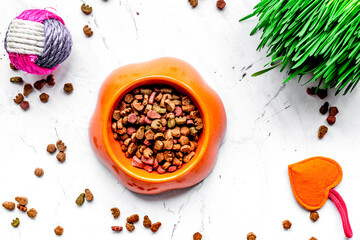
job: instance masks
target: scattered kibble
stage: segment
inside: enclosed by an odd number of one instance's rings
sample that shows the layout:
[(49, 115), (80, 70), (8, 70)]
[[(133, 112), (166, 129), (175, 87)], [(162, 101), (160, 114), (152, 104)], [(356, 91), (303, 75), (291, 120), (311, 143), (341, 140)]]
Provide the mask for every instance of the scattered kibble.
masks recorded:
[(252, 232), (251, 232), (247, 234), (247, 240), (255, 240), (256, 239), (256, 235)]
[(306, 92), (310, 95), (315, 95), (316, 91), (316, 88), (314, 87), (310, 87), (312, 88), (307, 88)]
[(47, 152), (48, 152), (52, 154), (56, 152), (57, 148), (56, 149), (55, 144), (48, 144), (47, 148)]
[(321, 125), (319, 128), (318, 133), (318, 138), (321, 139), (324, 137), (328, 130), (328, 129), (325, 125)]
[(320, 113), (324, 115), (328, 112), (329, 107), (329, 103), (327, 102), (325, 102), (321, 107), (319, 110)]
[(54, 230), (55, 234), (59, 236), (61, 236), (62, 235), (64, 230), (61, 226), (57, 226)]
[(320, 87), (317, 91), (316, 95), (317, 93), (317, 96), (321, 99), (325, 99), (323, 98), (327, 97), (327, 89), (320, 89)]
[(47, 103), (49, 99), (49, 95), (45, 93), (41, 93), (39, 96), (41, 102), (46, 103)]
[(37, 214), (37, 211), (33, 208), (31, 208), (31, 209), (27, 211), (27, 215), (31, 218), (35, 218)]
[(43, 79), (36, 81), (34, 84), (34, 88), (38, 90), (41, 90), (46, 83), (46, 80), (44, 79)]
[(10, 64), (9, 65), (12, 70), (17, 71), (18, 70), (10, 61)]
[(63, 140), (59, 140), (56, 142), (56, 146), (59, 151), (64, 152), (65, 151), (67, 147), (66, 146), (62, 141)]
[(218, 9), (222, 10), (226, 5), (226, 2), (223, 0), (218, 0), (216, 5)]
[(93, 196), (93, 195), (89, 189), (85, 189), (85, 199), (88, 201), (92, 201), (94, 197)]
[(15, 83), (23, 83), (23, 79), (21, 77), (15, 76), (17, 77), (12, 77), (10, 78), (10, 82)]
[(198, 232), (196, 232), (193, 236), (193, 240), (201, 240), (202, 238), (202, 234), (201, 234)]
[(20, 93), (15, 97), (16, 98), (12, 100), (17, 104), (21, 104), (21, 103), (24, 99), (24, 98), (23, 94)]
[(145, 214), (143, 222), (143, 226), (146, 228), (150, 228), (152, 224), (152, 223), (148, 216), (146, 215)]
[(19, 218), (15, 218), (15, 220), (14, 218), (11, 224), (13, 227), (18, 227), (20, 223), (20, 222)]
[(190, 4), (192, 7), (196, 7), (198, 4), (198, 0), (188, 0)]
[(15, 197), (15, 199), (19, 204), (24, 206), (28, 203), (28, 199), (26, 197), (22, 197), (18, 196), (19, 197)]
[(312, 237), (308, 240), (317, 240), (317, 238), (313, 237)]
[(68, 83), (64, 84), (64, 91), (69, 94), (70, 93), (72, 93), (74, 89), (72, 83)]
[(20, 103), (20, 107), (25, 111), (29, 109), (30, 105), (28, 101), (23, 101)]
[(87, 15), (91, 14), (92, 10), (92, 6), (91, 8), (90, 6), (85, 4), (84, 2), (81, 7), (82, 12), (86, 14)]
[(111, 229), (116, 232), (121, 232), (123, 229), (123, 227), (119, 226), (112, 226)]
[(83, 29), (84, 34), (88, 37), (91, 37), (93, 35), (93, 31), (91, 29), (88, 25), (85, 25)]
[(286, 220), (282, 222), (283, 228), (287, 230), (291, 228), (292, 224), (289, 220)]
[(63, 162), (66, 160), (66, 154), (63, 152), (59, 152), (56, 156), (57, 160), (62, 163)]
[(132, 232), (135, 228), (135, 226), (131, 223), (127, 222), (126, 225), (126, 229), (130, 232)]
[(329, 115), (326, 120), (327, 120), (327, 121), (329, 125), (333, 125), (336, 121), (336, 117), (331, 115)]
[(38, 177), (40, 177), (44, 175), (44, 170), (41, 168), (36, 168), (34, 172), (34, 174)]
[(15, 203), (13, 202), (4, 202), (2, 205), (5, 209), (10, 210), (16, 209), (15, 208)]
[(120, 215), (120, 210), (116, 207), (112, 208), (111, 207), (111, 211), (114, 218), (117, 219)]
[(313, 210), (310, 214), (310, 219), (315, 222), (319, 219), (319, 215), (318, 212), (314, 211)]
[(54, 77), (51, 73), (50, 75), (48, 75), (46, 79), (46, 84), (47, 82), (48, 86), (52, 86), (51, 87), (55, 85), (55, 82)]
[(33, 88), (31, 84), (27, 83), (24, 85), (23, 95), (26, 96), (27, 96), (32, 92)]
[(157, 232), (161, 226), (161, 222), (157, 222), (157, 223), (152, 224), (150, 228), (153, 233)]
[(131, 223), (135, 223), (139, 221), (139, 217), (138, 214), (133, 214), (135, 215), (132, 215), (127, 218), (127, 222)]
[(21, 211), (26, 212), (27, 211), (27, 207), (20, 204), (17, 204), (17, 208)]
[(82, 193), (77, 197), (76, 202), (76, 204), (79, 206), (83, 205), (84, 201), (85, 194), (83, 193)]
[(336, 116), (339, 112), (338, 108), (336, 107), (330, 107), (329, 112), (330, 115), (332, 116)]

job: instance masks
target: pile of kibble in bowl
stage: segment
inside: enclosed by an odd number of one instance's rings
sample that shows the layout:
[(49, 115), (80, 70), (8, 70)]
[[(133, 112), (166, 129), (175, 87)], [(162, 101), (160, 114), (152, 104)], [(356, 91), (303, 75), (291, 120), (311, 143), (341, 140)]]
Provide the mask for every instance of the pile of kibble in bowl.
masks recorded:
[(194, 157), (198, 140), (203, 128), (203, 122), (199, 111), (189, 97), (168, 86), (145, 86), (135, 89), (123, 97), (118, 106), (113, 112), (112, 119), (112, 130), (114, 134), (114, 138), (119, 141), (125, 156), (131, 159), (132, 166), (143, 169), (149, 172), (156, 171), (161, 174), (178, 170), (183, 164), (188, 162)]

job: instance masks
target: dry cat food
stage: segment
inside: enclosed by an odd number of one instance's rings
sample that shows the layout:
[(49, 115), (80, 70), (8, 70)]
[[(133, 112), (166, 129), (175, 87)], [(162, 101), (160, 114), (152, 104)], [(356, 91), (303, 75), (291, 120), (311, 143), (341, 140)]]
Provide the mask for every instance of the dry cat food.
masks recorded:
[(27, 207), (19, 204), (17, 204), (17, 207), (20, 211), (27, 212)]
[(226, 2), (223, 0), (218, 0), (216, 6), (217, 4), (217, 7), (221, 10), (226, 6)]
[(127, 220), (126, 227), (129, 232), (132, 232), (135, 228), (136, 227), (132, 224), (137, 222), (139, 221), (139, 217), (138, 214), (135, 214), (130, 216), (125, 220)]
[(282, 222), (283, 228), (287, 230), (291, 228), (292, 224), (289, 220), (286, 220)]
[(120, 215), (120, 210), (116, 207), (112, 208), (111, 207), (111, 211), (114, 218), (117, 219)]
[(310, 219), (315, 222), (319, 219), (319, 215), (318, 212), (314, 211), (313, 210), (310, 214)]
[(330, 107), (329, 111), (329, 115), (334, 116), (336, 116), (339, 112), (338, 108), (333, 106), (334, 107)]
[(321, 139), (324, 137), (328, 130), (328, 128), (326, 126), (322, 125), (319, 127), (318, 134), (318, 138)]
[(82, 193), (77, 197), (76, 201), (75, 201), (78, 206), (79, 206), (83, 205), (84, 201), (85, 195), (86, 194)]
[(325, 102), (324, 105), (323, 104), (319, 110), (320, 113), (324, 115), (328, 112), (329, 108), (329, 103), (327, 102)]
[(85, 189), (85, 199), (88, 201), (92, 201), (94, 197), (90, 190), (89, 189)]
[(10, 210), (16, 209), (15, 208), (15, 203), (13, 202), (4, 202), (2, 205), (5, 209)]
[(317, 238), (313, 237), (312, 237), (308, 240), (317, 240)]
[(24, 98), (24, 97), (20, 92), (15, 98), (13, 101), (17, 104), (21, 104), (23, 102)]
[(23, 101), (20, 103), (20, 106), (25, 112), (28, 108), (29, 110), (30, 105), (28, 101)]
[(66, 93), (70, 93), (73, 92), (74, 89), (72, 83), (65, 83), (64, 86), (64, 90)]
[(27, 96), (32, 92), (33, 88), (31, 84), (27, 83), (24, 85), (23, 95), (26, 96)]
[(12, 77), (10, 78), (10, 82), (17, 83), (22, 83), (23, 81), (24, 80), (20, 77), (16, 76), (17, 77)]
[(193, 236), (193, 240), (201, 240), (202, 239), (202, 235), (198, 232), (196, 232)]
[(55, 234), (59, 236), (63, 234), (64, 229), (60, 226), (57, 226), (54, 230)]
[(132, 232), (135, 228), (136, 227), (132, 224), (134, 223), (131, 223), (127, 222), (126, 225), (126, 229), (130, 232)]
[(84, 2), (81, 7), (82, 12), (86, 14), (87, 15), (91, 14), (92, 10), (92, 6), (91, 8), (90, 6), (85, 4)]
[(198, 0), (188, 0), (190, 4), (192, 7), (196, 7), (198, 4)]
[(27, 211), (27, 215), (31, 218), (35, 218), (37, 214), (37, 211), (33, 208), (31, 208), (31, 209)]
[(16, 197), (15, 199), (19, 204), (24, 206), (28, 203), (28, 199), (25, 197)]
[(44, 79), (43, 79), (36, 81), (34, 84), (34, 88), (38, 90), (41, 90), (46, 83), (46, 80)]
[(114, 134), (114, 138), (119, 141), (125, 156), (132, 159), (131, 163), (133, 167), (141, 168), (149, 172), (156, 171), (161, 174), (168, 172), (173, 172), (180, 168), (185, 163), (189, 162), (193, 157), (198, 144), (198, 140), (203, 128), (203, 121), (198, 110), (189, 97), (180, 93), (169, 87), (147, 87), (135, 88), (132, 92), (126, 94), (112, 114), (112, 130)]
[(20, 222), (19, 218), (15, 218), (15, 220), (14, 218), (11, 224), (13, 227), (18, 227), (20, 223)]
[(255, 240), (256, 239), (256, 235), (252, 232), (251, 232), (247, 234), (247, 240)]
[(9, 65), (12, 70), (17, 71), (18, 70), (10, 61), (10, 64)]
[(146, 228), (150, 228), (152, 224), (152, 223), (148, 216), (146, 215), (145, 214), (143, 222), (143, 226)]
[(45, 171), (41, 168), (36, 168), (34, 172), (34, 174), (38, 177), (39, 177), (43, 176), (44, 172)]
[(306, 92), (310, 95), (315, 95), (315, 94), (321, 99), (325, 99), (323, 98), (327, 97), (327, 89), (322, 89), (318, 88), (316, 92), (316, 88), (314, 87), (310, 87), (312, 88), (307, 88)]
[(121, 232), (123, 229), (123, 227), (119, 226), (112, 226), (111, 229), (116, 232)]
[(49, 99), (49, 95), (45, 93), (41, 93), (39, 96), (41, 102), (46, 103), (47, 103)]
[(47, 151), (52, 154), (56, 152), (57, 148), (56, 150), (55, 144), (49, 144), (47, 147)]
[(49, 84), (47, 85), (51, 87), (55, 85), (55, 83), (54, 76), (51, 74), (47, 76), (46, 81), (46, 83)]
[(91, 37), (93, 35), (93, 31), (91, 29), (88, 25), (85, 25), (83, 29), (84, 34), (88, 37)]
[(150, 228), (153, 233), (157, 232), (161, 226), (161, 222), (157, 222), (153, 224), (152, 224)]

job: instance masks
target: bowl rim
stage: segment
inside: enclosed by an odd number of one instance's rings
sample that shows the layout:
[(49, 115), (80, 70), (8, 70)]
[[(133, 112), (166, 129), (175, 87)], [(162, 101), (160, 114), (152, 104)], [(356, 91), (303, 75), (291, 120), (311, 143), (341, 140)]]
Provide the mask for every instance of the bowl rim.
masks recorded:
[[(153, 183), (162, 183), (171, 182), (185, 176), (193, 170), (199, 163), (203, 159), (210, 140), (210, 130), (208, 125), (209, 121), (209, 114), (205, 114), (205, 100), (200, 97), (186, 82), (166, 75), (150, 75), (134, 79), (130, 82), (123, 84), (113, 95), (110, 102), (106, 106), (104, 110), (105, 117), (102, 124), (102, 131), (105, 148), (110, 159), (120, 170), (131, 177), (144, 182)], [(140, 170), (144, 171), (144, 175), (137, 174), (133, 171), (122, 164), (122, 156), (127, 160), (131, 161), (131, 158), (126, 158), (125, 156), (116, 154), (111, 147), (108, 136), (109, 132), (113, 134), (111, 127), (112, 119), (112, 112), (117, 104), (125, 94), (142, 85), (168, 85), (180, 92), (185, 92), (189, 96), (200, 112), (203, 122), (203, 130), (200, 136), (200, 140), (194, 156), (188, 163), (183, 164), (181, 168), (174, 172), (170, 173), (159, 174), (155, 171), (149, 173), (142, 169)], [(158, 178), (146, 177), (145, 175), (155, 174), (162, 176)], [(118, 140), (112, 139), (116, 141)], [(136, 167), (130, 166), (134, 168)]]

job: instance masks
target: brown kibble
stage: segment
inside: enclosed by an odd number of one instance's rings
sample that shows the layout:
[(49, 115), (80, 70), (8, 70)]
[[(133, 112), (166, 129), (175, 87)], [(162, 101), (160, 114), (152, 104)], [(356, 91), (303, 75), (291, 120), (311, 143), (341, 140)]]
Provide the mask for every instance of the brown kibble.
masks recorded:
[(26, 212), (27, 211), (27, 207), (20, 204), (17, 204), (17, 208), (21, 211)]
[(256, 239), (256, 235), (252, 232), (251, 232), (247, 234), (247, 240), (255, 240)]
[(24, 96), (20, 93), (15, 97), (16, 98), (12, 100), (17, 104), (19, 104), (24, 100)]
[(307, 92), (308, 95), (315, 95), (316, 89), (315, 87), (310, 87), (312, 88), (307, 88), (306, 92)]
[(308, 240), (317, 240), (317, 238), (313, 237), (312, 237)]
[(126, 225), (126, 229), (130, 232), (132, 232), (135, 228), (135, 226), (131, 223), (127, 222)]
[(91, 8), (90, 6), (85, 4), (84, 2), (81, 7), (82, 12), (86, 14), (87, 15), (91, 14), (92, 10), (92, 6)]
[(23, 83), (23, 79), (21, 77), (15, 76), (17, 77), (12, 77), (10, 78), (10, 82), (15, 83)]
[(23, 94), (24, 96), (28, 96), (33, 89), (32, 85), (28, 83), (27, 82), (24, 86)]
[(92, 201), (94, 197), (93, 196), (93, 195), (89, 189), (85, 189), (85, 199), (88, 201)]
[(116, 207), (112, 208), (111, 207), (111, 211), (114, 218), (117, 219), (120, 215), (120, 210)]
[(64, 86), (64, 91), (69, 94), (73, 92), (74, 89), (72, 83), (65, 83)]
[(226, 2), (223, 0), (218, 0), (216, 5), (218, 9), (222, 10), (226, 5)]
[(326, 120), (327, 120), (327, 121), (329, 125), (333, 125), (336, 121), (336, 117), (331, 115), (329, 115)]
[(326, 133), (327, 133), (328, 129), (326, 126), (322, 125), (321, 125), (318, 132), (318, 138), (321, 139), (323, 138)]
[(46, 84), (47, 82), (48, 86), (54, 86), (55, 84), (54, 78), (52, 74), (48, 75), (46, 79)]
[(283, 228), (287, 230), (291, 228), (292, 224), (289, 220), (286, 220), (282, 222)]
[(330, 115), (332, 116), (336, 116), (339, 112), (337, 107), (330, 107), (329, 112)]
[(85, 25), (83, 29), (84, 34), (88, 37), (91, 37), (93, 35), (93, 31), (91, 29), (88, 25)]
[(328, 112), (329, 107), (329, 103), (327, 102), (325, 102), (321, 107), (319, 110), (320, 113), (324, 115), (325, 114)]
[(310, 214), (310, 219), (315, 222), (319, 219), (319, 215), (318, 212), (314, 211), (313, 210)]
[(158, 231), (158, 230), (161, 226), (161, 222), (157, 222), (157, 223), (152, 224), (150, 228), (153, 233), (154, 231), (154, 233)]
[(44, 79), (43, 79), (36, 81), (34, 84), (34, 88), (38, 90), (41, 90), (46, 83), (46, 80)]
[(28, 203), (28, 199), (25, 197), (21, 197), (17, 196), (19, 197), (15, 197), (15, 199), (19, 204), (24, 206)]
[(38, 177), (39, 177), (43, 176), (44, 172), (45, 171), (41, 168), (36, 168), (34, 172), (34, 174)]
[(13, 202), (5, 202), (1, 205), (6, 209), (9, 210), (13, 210), (15, 207), (15, 203)]
[(66, 160), (66, 154), (63, 152), (59, 152), (56, 157), (58, 161), (62, 163), (63, 162)]
[(37, 214), (37, 211), (33, 208), (31, 208), (31, 209), (27, 211), (27, 215), (31, 218), (35, 218)]
[(20, 103), (20, 106), (25, 112), (28, 108), (29, 110), (30, 105), (28, 101), (23, 101)]
[(49, 99), (49, 95), (45, 93), (41, 93), (39, 97), (41, 102), (46, 103), (47, 103)]
[(143, 222), (143, 226), (146, 228), (150, 228), (152, 223), (148, 216), (146, 215), (145, 214)]
[(10, 61), (10, 64), (9, 65), (12, 70), (17, 71), (18, 70)]
[(60, 226), (57, 226), (54, 230), (55, 234), (59, 236), (63, 234), (64, 229)]
[(55, 153), (57, 149), (56, 150), (55, 144), (48, 144), (47, 148), (47, 152), (51, 153), (51, 154)]
[(201, 234), (198, 232), (196, 232), (193, 236), (193, 240), (201, 240), (202, 238), (202, 234)]
[(192, 7), (196, 7), (198, 3), (198, 0), (189, 0), (189, 2)]
[(320, 99), (325, 99), (323, 98), (327, 97), (327, 89), (318, 89), (317, 92), (317, 94)]
[(62, 141), (63, 140), (59, 140), (56, 142), (56, 146), (59, 151), (64, 152), (65, 151), (67, 147), (66, 146)]
[(135, 223), (139, 221), (139, 217), (138, 214), (133, 214), (135, 215), (132, 215), (127, 218), (127, 222), (131, 223)]

